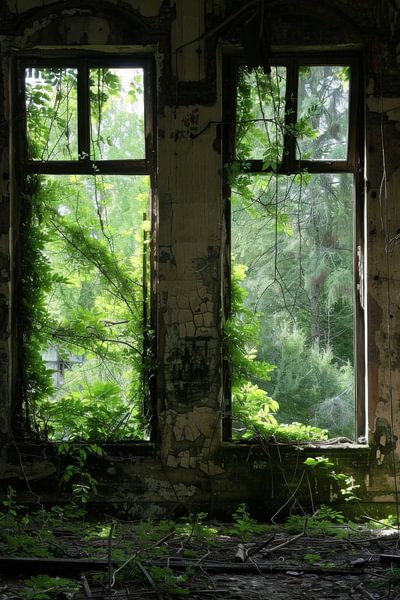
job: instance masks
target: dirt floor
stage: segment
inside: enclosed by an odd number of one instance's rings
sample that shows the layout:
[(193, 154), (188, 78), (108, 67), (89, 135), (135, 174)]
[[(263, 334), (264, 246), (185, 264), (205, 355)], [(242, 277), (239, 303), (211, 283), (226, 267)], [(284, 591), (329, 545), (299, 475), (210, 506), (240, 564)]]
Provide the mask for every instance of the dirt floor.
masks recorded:
[[(319, 523), (318, 529), (313, 526), (297, 533), (286, 526), (272, 526), (256, 524), (247, 518), (238, 519), (236, 524), (204, 523), (201, 515), (182, 522), (163, 521), (159, 523), (110, 521), (106, 522), (68, 521), (59, 514), (37, 512), (19, 524), (19, 516), (3, 516), (0, 549), (0, 600), (47, 600), (110, 599), (133, 599), (186, 597), (196, 599), (221, 598), (247, 600), (269, 599), (284, 600), (331, 598), (338, 600), (355, 599), (400, 599), (400, 551), (397, 529), (374, 529), (346, 524)], [(398, 567), (390, 555), (399, 556)]]

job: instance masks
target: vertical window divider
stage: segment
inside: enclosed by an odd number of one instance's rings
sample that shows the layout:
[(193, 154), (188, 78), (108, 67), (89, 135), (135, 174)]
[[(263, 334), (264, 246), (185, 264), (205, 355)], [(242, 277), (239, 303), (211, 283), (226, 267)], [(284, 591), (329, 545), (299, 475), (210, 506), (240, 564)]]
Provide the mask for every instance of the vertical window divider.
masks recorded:
[(80, 60), (78, 67), (77, 85), (78, 103), (78, 146), (79, 160), (89, 162), (90, 160), (90, 109), (89, 86), (89, 72), (87, 60)]
[(297, 121), (298, 89), (298, 82), (299, 68), (297, 63), (291, 62), (287, 66), (285, 107), (285, 122), (284, 143), (282, 165), (283, 172), (288, 173), (292, 173), (296, 171), (296, 147), (297, 141), (294, 132)]
[(360, 165), (358, 164), (359, 158), (358, 148), (360, 148), (358, 131), (359, 125), (357, 117), (359, 110), (359, 83), (356, 86), (356, 82), (360, 81), (360, 68), (359, 61), (352, 60), (351, 63), (349, 60), (350, 70), (350, 78), (349, 87), (350, 91), (349, 112), (348, 150), (347, 159), (350, 168), (353, 172), (357, 171)]

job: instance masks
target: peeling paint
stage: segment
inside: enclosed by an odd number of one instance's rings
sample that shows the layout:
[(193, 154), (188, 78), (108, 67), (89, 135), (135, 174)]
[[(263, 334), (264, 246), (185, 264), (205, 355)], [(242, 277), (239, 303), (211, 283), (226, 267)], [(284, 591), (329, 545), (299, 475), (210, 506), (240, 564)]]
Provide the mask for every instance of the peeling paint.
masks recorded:
[(155, 495), (161, 500), (168, 501), (175, 501), (177, 500), (184, 501), (194, 496), (198, 490), (195, 485), (186, 485), (182, 483), (170, 483), (167, 481), (163, 481), (153, 478), (145, 478), (145, 483), (149, 494), (153, 493)]

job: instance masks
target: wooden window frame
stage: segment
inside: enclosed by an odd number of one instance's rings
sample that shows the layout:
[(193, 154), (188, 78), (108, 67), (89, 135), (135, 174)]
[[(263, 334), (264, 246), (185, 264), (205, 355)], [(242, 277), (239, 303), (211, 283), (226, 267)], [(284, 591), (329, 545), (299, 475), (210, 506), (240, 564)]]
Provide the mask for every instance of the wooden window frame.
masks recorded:
[[(362, 438), (367, 439), (367, 426), (366, 422), (367, 404), (365, 385), (366, 361), (365, 353), (364, 276), (363, 262), (364, 248), (364, 202), (363, 198), (364, 186), (364, 108), (361, 91), (364, 87), (362, 64), (362, 56), (358, 53), (348, 53), (334, 52), (327, 50), (327, 52), (277, 53), (272, 55), (270, 63), (271, 67), (279, 66), (286, 67), (285, 120), (285, 128), (291, 129), (297, 120), (299, 70), (300, 66), (350, 66), (349, 124), (347, 158), (342, 160), (303, 160), (296, 157), (296, 141), (295, 136), (285, 133), (283, 137), (282, 162), (275, 168), (265, 167), (262, 159), (254, 159), (239, 163), (235, 157), (236, 121), (236, 101), (239, 67), (247, 65), (243, 55), (225, 56), (223, 62), (223, 106), (224, 122), (222, 138), (224, 164), (241, 164), (243, 172), (254, 174), (263, 174), (276, 173), (280, 175), (294, 175), (301, 172), (317, 174), (330, 173), (334, 174), (349, 173), (353, 174), (355, 191), (354, 214), (354, 287), (354, 331), (355, 409), (355, 430), (356, 440)], [(230, 281), (231, 277), (231, 210), (230, 202), (231, 189), (226, 176), (224, 186), (225, 223), (227, 234), (227, 247), (225, 255), (224, 308), (225, 315), (231, 315)], [(225, 360), (223, 380), (224, 384), (224, 401), (222, 421), (222, 435), (224, 441), (232, 441), (232, 408), (230, 368)]]
[[(20, 144), (19, 154), (23, 160), (25, 174), (67, 174), (76, 175), (83, 174), (92, 175), (95, 170), (97, 174), (114, 175), (153, 175), (155, 168), (154, 130), (153, 72), (154, 68), (152, 59), (148, 57), (141, 58), (116, 55), (116, 56), (55, 58), (50, 59), (40, 58), (29, 58), (19, 59), (17, 65), (19, 76), (18, 88), (19, 110), (24, 126), (19, 134)], [(144, 73), (144, 111), (145, 157), (141, 159), (97, 160), (91, 158), (90, 123), (89, 84), (89, 68), (103, 68), (142, 68)], [(41, 161), (29, 159), (27, 149), (25, 94), (24, 69), (29, 68), (77, 68), (78, 72), (77, 82), (78, 160), (45, 160)]]
[[(16, 160), (15, 177), (17, 182), (16, 193), (26, 176), (31, 174), (44, 175), (112, 175), (149, 176), (151, 193), (150, 210), (151, 225), (149, 259), (143, 262), (143, 276), (146, 277), (149, 264), (149, 284), (145, 280), (143, 291), (144, 296), (143, 323), (152, 330), (157, 331), (156, 283), (157, 279), (156, 246), (157, 216), (157, 163), (156, 140), (155, 63), (152, 54), (126, 54), (82, 51), (71, 49), (66, 57), (65, 51), (54, 51), (50, 59), (47, 52), (42, 50), (20, 53), (14, 56), (12, 61), (14, 106), (17, 114), (13, 128), (13, 154)], [(134, 68), (143, 69), (144, 85), (144, 124), (145, 150), (143, 159), (96, 160), (91, 158), (89, 82), (89, 68)], [(77, 79), (77, 126), (78, 160), (31, 160), (28, 155), (25, 74), (25, 68), (76, 68), (78, 72)], [(21, 275), (20, 269), (16, 266), (12, 284), (14, 291), (11, 312), (11, 328), (13, 335), (12, 364), (20, 366), (21, 349), (23, 342), (19, 329), (16, 305), (17, 307)], [(145, 407), (150, 429), (148, 442), (153, 442), (158, 438), (157, 429), (155, 377), (149, 377), (150, 406)], [(18, 367), (12, 366), (11, 381), (12, 394), (17, 399), (13, 409), (15, 427), (17, 431), (21, 429), (22, 395), (17, 371)], [(143, 342), (144, 356), (156, 354), (156, 346), (155, 335), (151, 339), (145, 333)], [(18, 232), (14, 236), (14, 264), (18, 265)], [(19, 209), (15, 204), (13, 212), (14, 225), (18, 230)], [(147, 312), (147, 303), (151, 308)]]

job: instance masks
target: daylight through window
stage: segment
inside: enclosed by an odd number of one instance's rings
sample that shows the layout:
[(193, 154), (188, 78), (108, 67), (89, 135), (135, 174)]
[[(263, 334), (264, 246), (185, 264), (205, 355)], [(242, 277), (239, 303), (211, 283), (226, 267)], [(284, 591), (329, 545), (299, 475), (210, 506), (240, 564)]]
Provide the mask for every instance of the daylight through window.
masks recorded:
[(284, 58), (272, 66), (270, 75), (261, 68), (250, 70), (237, 63), (232, 66), (231, 75), (236, 91), (236, 109), (232, 106), (234, 149), (230, 157), (231, 217), (231, 320), (248, 326), (248, 337), (243, 341), (248, 360), (254, 363), (248, 373), (232, 365), (233, 433), (245, 436), (247, 420), (255, 417), (266, 427), (276, 420), (281, 424), (299, 423), (328, 430), (328, 435), (354, 437), (356, 379), (355, 374), (357, 363), (355, 352), (356, 279), (360, 274), (354, 272), (358, 226), (356, 206), (357, 141), (356, 132), (356, 69), (354, 60)]
[(150, 268), (151, 242), (151, 184), (153, 177), (150, 64), (147, 60), (113, 59), (77, 59), (66, 62), (28, 61), (21, 63), (20, 74), (26, 127), (21, 152), (26, 185), (21, 220), (21, 287), (26, 317), (19, 336), (25, 339), (19, 351), (25, 365), (25, 378), (22, 382), (25, 424), (45, 439), (109, 440), (146, 437), (149, 431), (150, 407), (147, 370), (150, 366), (151, 328)]

